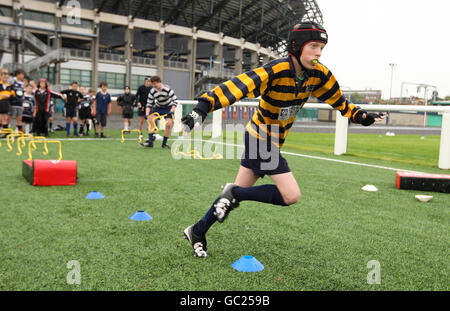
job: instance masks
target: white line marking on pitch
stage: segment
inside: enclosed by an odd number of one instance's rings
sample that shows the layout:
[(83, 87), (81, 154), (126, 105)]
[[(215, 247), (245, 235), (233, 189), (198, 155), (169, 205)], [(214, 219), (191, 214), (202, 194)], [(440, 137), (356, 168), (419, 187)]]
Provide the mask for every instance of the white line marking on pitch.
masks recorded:
[[(381, 169), (396, 171), (401, 171), (418, 173), (422, 173), (424, 172), (410, 170), (406, 169), (395, 168), (370, 164), (342, 160), (310, 155), (303, 154), (284, 151), (281, 151), (282, 154), (291, 155), (293, 156), (309, 158), (319, 160), (330, 161), (340, 163), (362, 166)], [(172, 138), (168, 140), (177, 141), (193, 141), (204, 142), (215, 143), (223, 145), (244, 148), (244, 146), (240, 145), (211, 140), (195, 139), (190, 139)], [(119, 138), (63, 138), (58, 140), (67, 141), (111, 141), (111, 140), (115, 141), (122, 140)], [(136, 140), (137, 139), (125, 138), (126, 141)]]

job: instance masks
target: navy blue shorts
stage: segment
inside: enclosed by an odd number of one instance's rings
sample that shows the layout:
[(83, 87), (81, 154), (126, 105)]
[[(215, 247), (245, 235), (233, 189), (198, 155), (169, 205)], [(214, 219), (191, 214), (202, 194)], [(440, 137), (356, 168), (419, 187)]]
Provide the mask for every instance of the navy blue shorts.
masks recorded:
[(281, 154), (279, 148), (278, 148), (266, 140), (260, 140), (252, 136), (245, 130), (244, 138), (245, 148), (241, 161), (241, 165), (252, 170), (254, 175), (262, 178), (266, 175), (276, 175), (291, 172), (291, 171), (285, 158)]
[(172, 107), (161, 108), (157, 107), (152, 107), (151, 110), (150, 114), (155, 113), (159, 113), (162, 117), (162, 115), (166, 114), (168, 115), (164, 117), (172, 119), (173, 117), (172, 118), (173, 113), (170, 112)]
[(66, 117), (68, 117), (72, 118), (77, 117), (77, 109), (75, 106), (74, 108), (70, 107), (66, 107)]

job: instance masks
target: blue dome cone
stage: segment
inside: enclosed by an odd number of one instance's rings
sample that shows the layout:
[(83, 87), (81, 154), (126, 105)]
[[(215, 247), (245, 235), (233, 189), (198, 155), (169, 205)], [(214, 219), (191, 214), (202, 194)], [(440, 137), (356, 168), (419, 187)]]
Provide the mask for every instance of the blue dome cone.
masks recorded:
[(91, 192), (84, 198), (89, 199), (102, 199), (106, 197), (101, 193), (97, 191), (93, 191)]
[(232, 264), (233, 268), (239, 271), (246, 272), (256, 272), (261, 271), (264, 269), (264, 265), (263, 265), (256, 259), (253, 256), (245, 255), (239, 259)]
[(129, 217), (131, 220), (140, 221), (144, 221), (151, 220), (152, 218), (147, 212), (143, 211), (137, 211), (137, 212), (133, 214), (133, 215)]

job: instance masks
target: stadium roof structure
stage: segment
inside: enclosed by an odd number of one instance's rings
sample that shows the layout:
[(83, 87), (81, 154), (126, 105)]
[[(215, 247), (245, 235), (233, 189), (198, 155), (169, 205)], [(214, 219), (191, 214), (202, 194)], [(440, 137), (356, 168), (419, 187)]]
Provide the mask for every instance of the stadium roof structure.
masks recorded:
[[(296, 24), (303, 21), (312, 21), (322, 24), (322, 14), (315, 0), (157, 0), (153, 1), (145, 0), (80, 0), (81, 7), (103, 12), (156, 21), (162, 21), (166, 24), (173, 24), (218, 33), (222, 33), (226, 36), (238, 38), (244, 38), (247, 42), (258, 43), (264, 47), (270, 47), (275, 51), (282, 52), (290, 29)], [(56, 0), (61, 7), (67, 0)]]

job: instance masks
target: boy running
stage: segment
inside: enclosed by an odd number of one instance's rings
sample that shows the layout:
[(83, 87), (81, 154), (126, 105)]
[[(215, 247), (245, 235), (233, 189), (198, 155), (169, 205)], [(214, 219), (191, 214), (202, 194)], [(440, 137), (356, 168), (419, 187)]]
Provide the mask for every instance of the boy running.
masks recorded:
[[(272, 61), (263, 66), (240, 75), (219, 85), (199, 98), (199, 103), (190, 114), (182, 118), (186, 133), (203, 121), (209, 112), (231, 105), (245, 97), (261, 97), (256, 111), (246, 127), (245, 137), (245, 150), (242, 157), (241, 164), (234, 183), (227, 183), (218, 197), (204, 216), (196, 223), (186, 228), (184, 233), (194, 250), (194, 255), (200, 257), (208, 257), (206, 235), (209, 229), (216, 221), (223, 222), (234, 208), (237, 208), (242, 201), (255, 201), (284, 206), (295, 204), (300, 198), (301, 194), (299, 186), (286, 161), (279, 151), (285, 141), (287, 135), (294, 122), (299, 111), (311, 95), (327, 103), (353, 122), (367, 126), (382, 120), (384, 116), (367, 112), (347, 100), (330, 70), (319, 62), (320, 57), (328, 39), (327, 33), (322, 26), (311, 22), (296, 25), (290, 32), (287, 49), (289, 56)], [(269, 176), (275, 184), (254, 185), (257, 180), (265, 175)]]
[(153, 124), (153, 120), (157, 117), (154, 115), (148, 116), (154, 113), (158, 113), (162, 115), (166, 114), (165, 118), (167, 122), (165, 126), (164, 136), (162, 146), (162, 148), (170, 149), (170, 147), (167, 143), (168, 137), (170, 134), (173, 122), (173, 112), (175, 111), (177, 104), (177, 98), (173, 90), (170, 86), (163, 84), (159, 76), (153, 76), (151, 80), (153, 88), (149, 91), (148, 100), (146, 108), (146, 118), (148, 118), (150, 125), (149, 130), (149, 140), (147, 144), (142, 145), (148, 147), (153, 147), (154, 138), (153, 134), (155, 130)]

